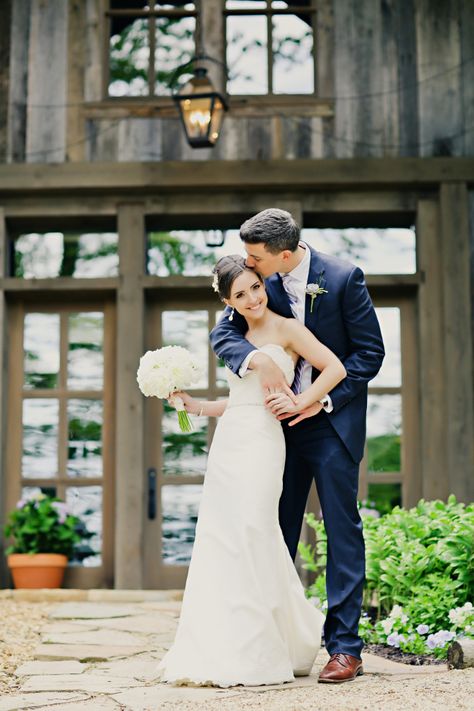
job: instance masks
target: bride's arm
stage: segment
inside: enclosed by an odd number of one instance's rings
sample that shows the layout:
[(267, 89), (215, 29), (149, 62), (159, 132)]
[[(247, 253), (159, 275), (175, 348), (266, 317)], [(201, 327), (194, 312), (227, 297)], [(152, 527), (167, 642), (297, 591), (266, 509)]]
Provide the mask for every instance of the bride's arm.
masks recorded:
[(304, 325), (295, 319), (287, 319), (283, 329), (287, 339), (287, 346), (307, 361), (321, 373), (315, 380), (310, 387), (296, 396), (297, 404), (293, 405), (284, 395), (276, 395), (267, 397), (266, 401), (274, 414), (279, 415), (283, 413), (295, 414), (300, 413), (317, 403), (341, 381), (346, 377), (346, 371), (342, 363), (333, 352), (321, 343)]
[(218, 417), (222, 415), (227, 407), (228, 399), (213, 401), (199, 400), (194, 398), (184, 391), (173, 393), (182, 399), (186, 411), (190, 414), (201, 416)]

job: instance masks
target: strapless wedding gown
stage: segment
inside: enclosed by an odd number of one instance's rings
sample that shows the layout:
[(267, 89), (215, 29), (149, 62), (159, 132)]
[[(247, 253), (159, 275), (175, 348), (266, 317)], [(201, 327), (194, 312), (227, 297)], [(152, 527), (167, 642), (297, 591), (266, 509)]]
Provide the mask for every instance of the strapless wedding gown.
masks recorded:
[[(293, 681), (295, 675), (308, 674), (319, 649), (324, 616), (305, 597), (303, 588), (283, 538), (278, 519), (278, 510), (285, 458), (285, 443), (281, 425), (263, 405), (263, 394), (257, 374), (251, 372), (243, 379), (226, 370), (230, 391), (228, 406), (217, 426), (210, 451), (200, 507), (195, 540), (176, 638), (172, 647), (159, 665), (162, 681), (184, 684), (210, 684), (223, 687), (238, 685), (266, 685)], [(292, 381), (294, 373), (293, 361), (281, 346), (270, 344), (259, 349), (269, 354), (282, 369), (288, 382)]]

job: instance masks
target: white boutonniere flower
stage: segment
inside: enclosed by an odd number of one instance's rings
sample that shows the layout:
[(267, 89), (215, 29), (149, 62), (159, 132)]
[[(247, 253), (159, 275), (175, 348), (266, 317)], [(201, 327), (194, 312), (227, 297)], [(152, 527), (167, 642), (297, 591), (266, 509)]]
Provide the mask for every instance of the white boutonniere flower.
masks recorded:
[(328, 293), (327, 289), (322, 288), (320, 284), (315, 283), (311, 283), (307, 285), (305, 292), (306, 294), (310, 295), (311, 299), (310, 308), (310, 312), (312, 314), (314, 301), (318, 295)]

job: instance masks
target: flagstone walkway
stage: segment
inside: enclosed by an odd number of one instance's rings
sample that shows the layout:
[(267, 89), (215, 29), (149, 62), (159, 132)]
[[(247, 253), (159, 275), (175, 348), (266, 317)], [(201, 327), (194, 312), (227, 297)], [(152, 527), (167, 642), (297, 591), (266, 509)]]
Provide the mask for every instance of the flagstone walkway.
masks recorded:
[(180, 609), (180, 592), (128, 591), (88, 591), (87, 599), (62, 602), (53, 607), (32, 661), (24, 663), (16, 669), (21, 689), (0, 698), (0, 711), (31, 709), (38, 711), (153, 711), (157, 710), (226, 711), (259, 709), (267, 711), (302, 711), (329, 708), (333, 711), (351, 711), (383, 709), (387, 711), (441, 709), (455, 708), (460, 711), (474, 708), (474, 669), (448, 672), (445, 666), (410, 667), (367, 654), (364, 658), (365, 674), (349, 684), (323, 685), (317, 683), (317, 674), (328, 658), (324, 650), (319, 654), (311, 675), (282, 686), (227, 689), (174, 687), (159, 683), (156, 668), (159, 661), (172, 642)]

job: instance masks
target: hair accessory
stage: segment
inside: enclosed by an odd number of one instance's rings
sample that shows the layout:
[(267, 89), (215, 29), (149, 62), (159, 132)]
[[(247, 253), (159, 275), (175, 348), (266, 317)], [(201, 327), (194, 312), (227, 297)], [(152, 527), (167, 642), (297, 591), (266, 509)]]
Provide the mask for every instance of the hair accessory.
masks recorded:
[(233, 309), (232, 307), (231, 312), (228, 317), (228, 320), (231, 321), (233, 320), (234, 312), (234, 307)]
[(212, 283), (212, 287), (215, 292), (218, 293), (219, 289), (218, 284), (219, 280), (217, 271), (216, 273), (215, 271)]

